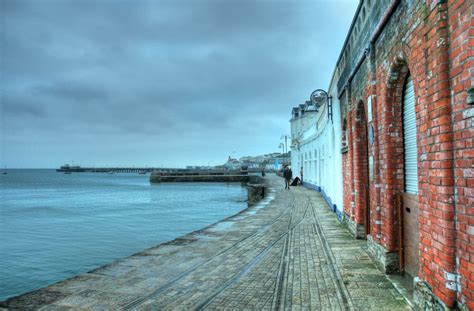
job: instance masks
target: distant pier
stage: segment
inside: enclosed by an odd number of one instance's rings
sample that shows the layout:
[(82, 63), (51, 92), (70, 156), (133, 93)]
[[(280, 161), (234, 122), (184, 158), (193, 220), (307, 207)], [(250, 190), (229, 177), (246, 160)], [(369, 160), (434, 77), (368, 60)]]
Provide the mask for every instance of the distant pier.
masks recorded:
[[(239, 170), (207, 169), (193, 169), (171, 168), (145, 167), (87, 167), (64, 165), (55, 171), (59, 172), (66, 173), (82, 173), (86, 172), (99, 173), (139, 173), (143, 174), (152, 173), (156, 176), (163, 176), (171, 178), (173, 176), (206, 176), (215, 176), (246, 175), (250, 173), (260, 173), (262, 170), (252, 168), (248, 169), (244, 168)], [(266, 170), (267, 173), (272, 171)]]
[(156, 170), (160, 170), (159, 168), (147, 167), (91, 167), (71, 166), (65, 165), (56, 170), (57, 172), (70, 173), (74, 172), (75, 173), (83, 172), (104, 173), (148, 173), (152, 172)]

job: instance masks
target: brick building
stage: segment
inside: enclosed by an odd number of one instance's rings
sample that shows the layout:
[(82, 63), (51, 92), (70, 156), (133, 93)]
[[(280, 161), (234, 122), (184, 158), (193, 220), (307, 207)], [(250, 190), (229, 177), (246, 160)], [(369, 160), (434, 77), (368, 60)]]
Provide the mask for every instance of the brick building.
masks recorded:
[(386, 273), (402, 273), (408, 278), (413, 278), (415, 305), (424, 308), (474, 308), (474, 149), (473, 144), (474, 88), (474, 0), (361, 0), (339, 58), (328, 90), (340, 125), (341, 148), (343, 219), (356, 237), (366, 239), (371, 254)]

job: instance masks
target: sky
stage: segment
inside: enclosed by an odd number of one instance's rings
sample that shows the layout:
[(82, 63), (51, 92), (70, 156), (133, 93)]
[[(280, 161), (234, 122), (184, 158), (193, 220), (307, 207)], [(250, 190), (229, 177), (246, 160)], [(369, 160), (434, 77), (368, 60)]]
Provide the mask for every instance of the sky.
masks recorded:
[(0, 5), (0, 145), (0, 165), (9, 168), (55, 168), (66, 163), (84, 166), (132, 166), (183, 167), (187, 165), (222, 165), (228, 156), (237, 157), (278, 152), (282, 134), (289, 134), (291, 107), (304, 103), (315, 88), (327, 88), (357, 5), (358, 0), (251, 0), (41, 0), (1, 0)]

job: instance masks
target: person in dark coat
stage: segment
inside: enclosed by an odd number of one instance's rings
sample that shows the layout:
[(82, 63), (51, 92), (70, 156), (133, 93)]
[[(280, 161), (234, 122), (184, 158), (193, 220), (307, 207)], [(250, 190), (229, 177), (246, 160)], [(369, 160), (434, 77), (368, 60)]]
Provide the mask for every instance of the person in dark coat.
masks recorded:
[(285, 180), (285, 189), (290, 189), (290, 185), (292, 177), (292, 171), (290, 166), (286, 166), (283, 173), (283, 176)]

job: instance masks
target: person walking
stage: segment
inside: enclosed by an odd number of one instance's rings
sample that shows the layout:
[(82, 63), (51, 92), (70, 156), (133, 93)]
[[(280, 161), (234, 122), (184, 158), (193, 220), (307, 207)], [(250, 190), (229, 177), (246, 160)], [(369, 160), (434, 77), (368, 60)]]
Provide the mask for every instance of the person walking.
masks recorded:
[(290, 189), (290, 185), (292, 177), (292, 172), (291, 167), (287, 165), (284, 170), (283, 175), (283, 176), (285, 180), (285, 189)]

